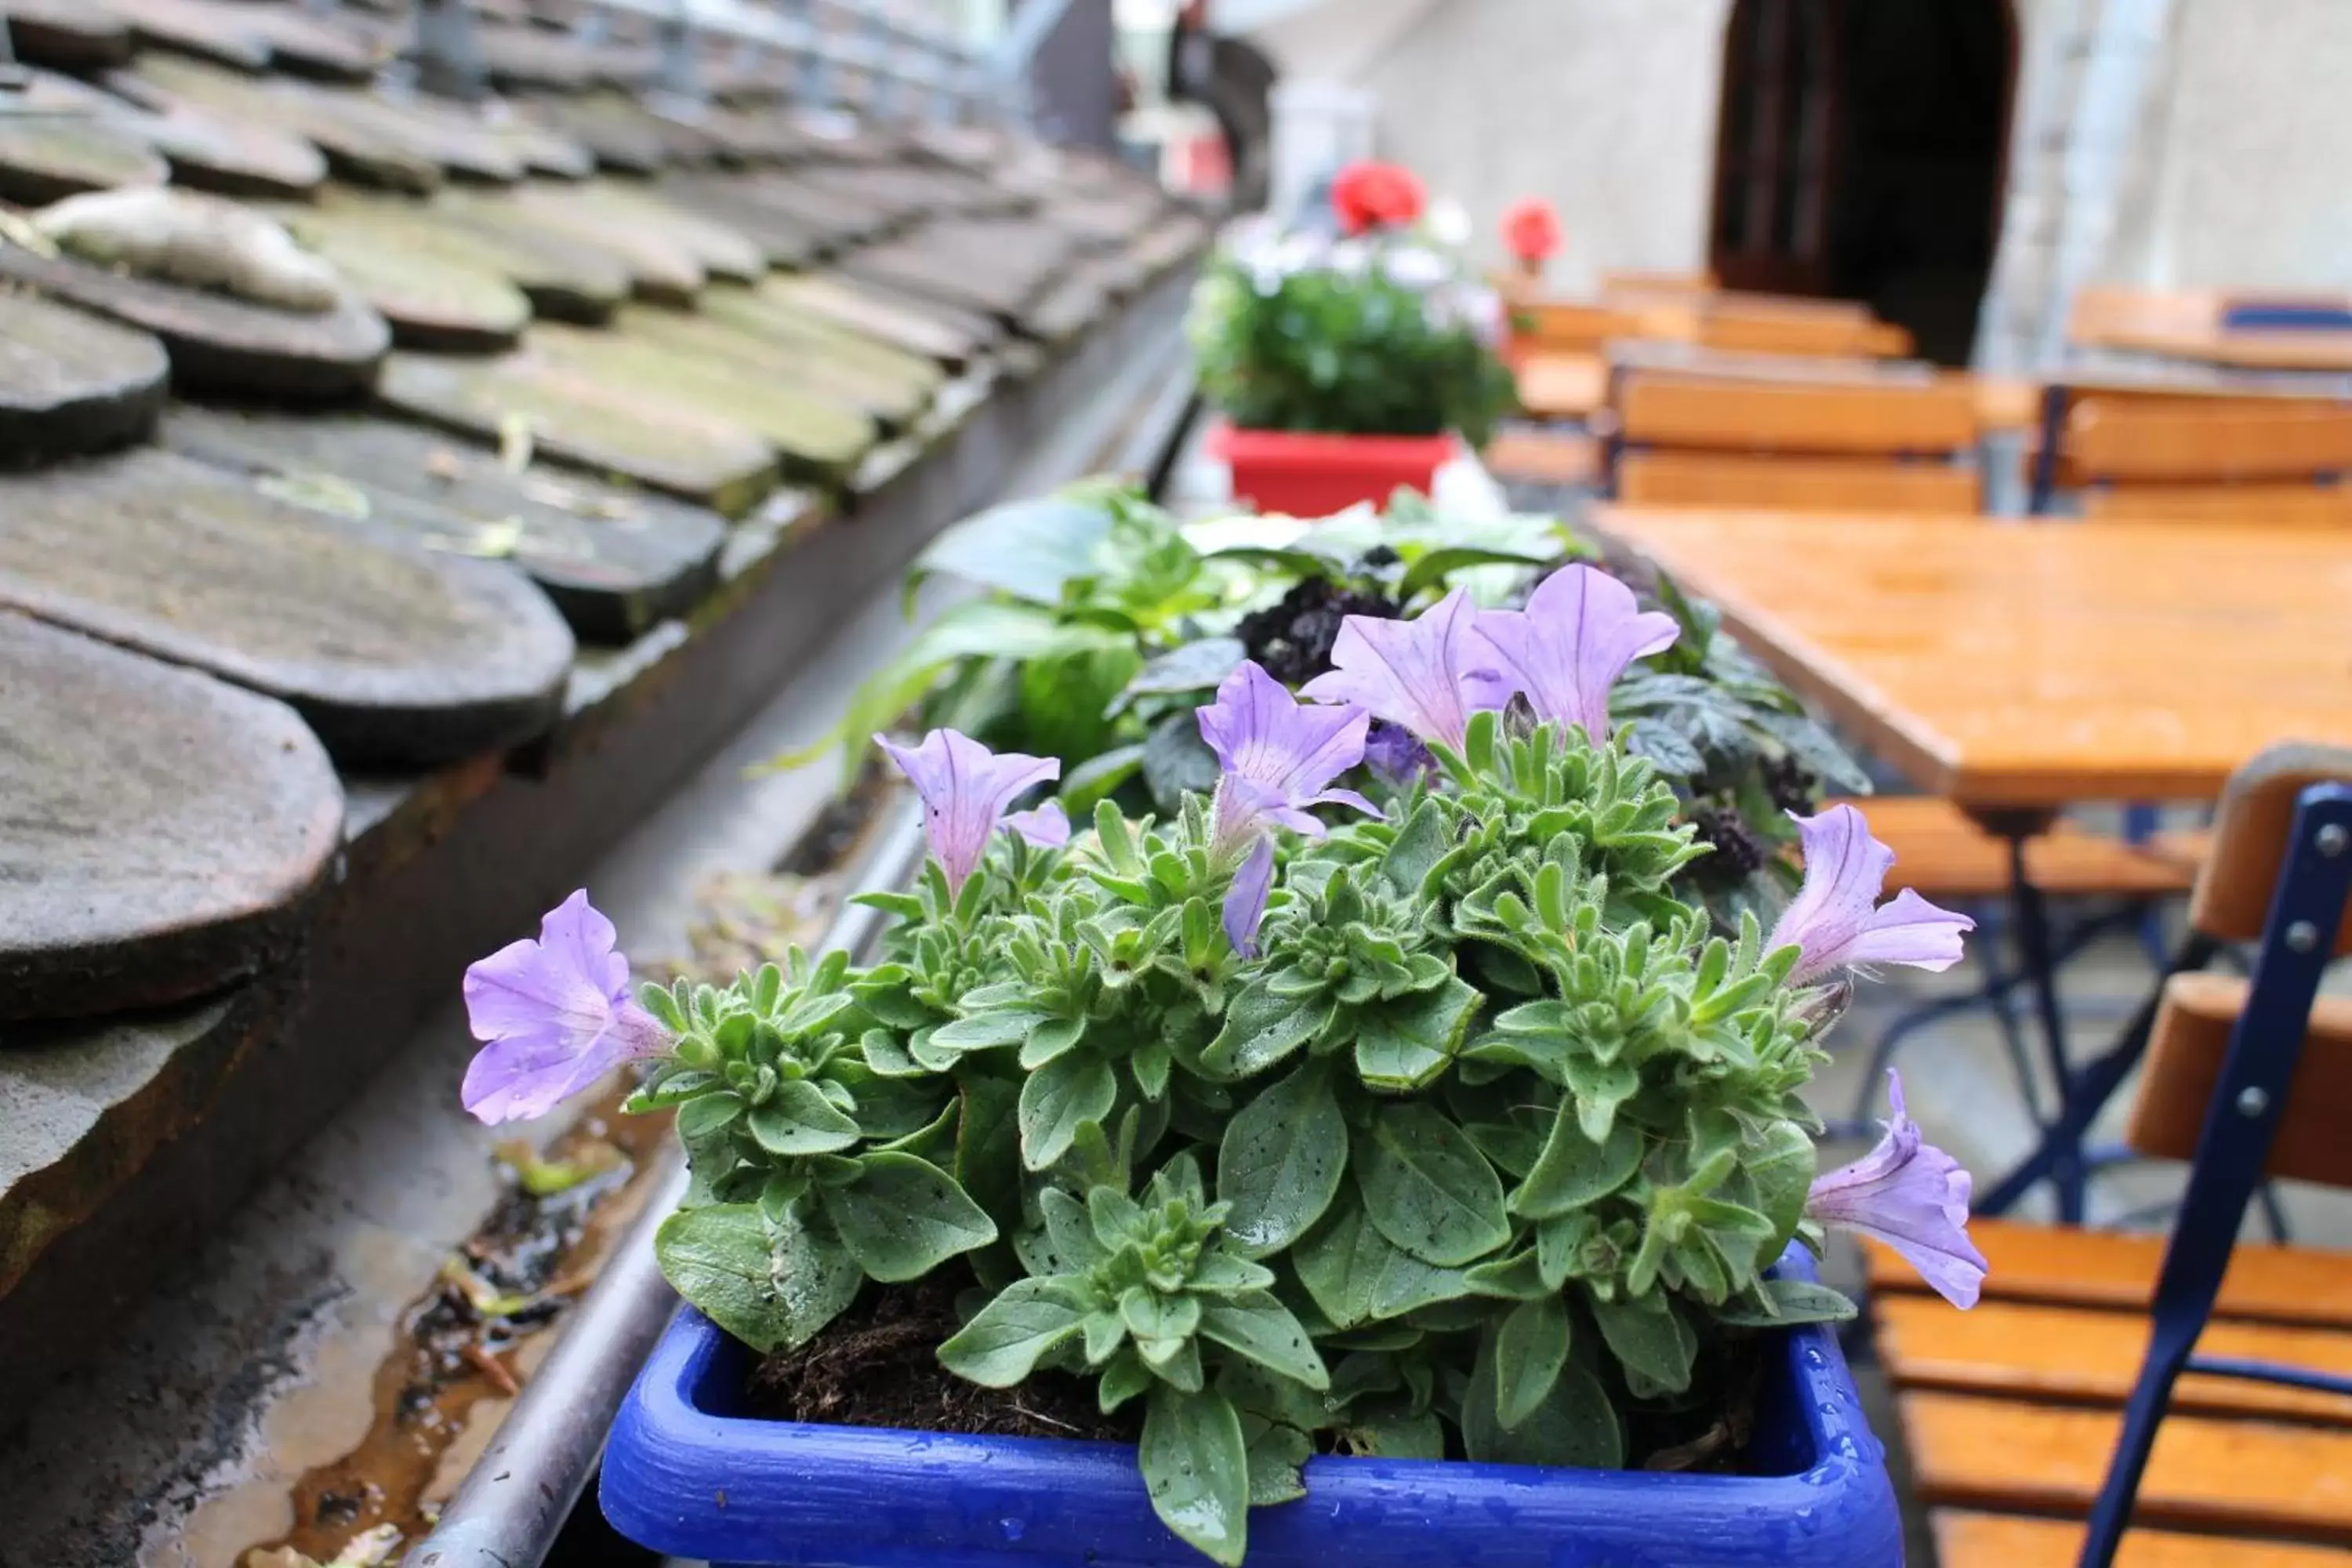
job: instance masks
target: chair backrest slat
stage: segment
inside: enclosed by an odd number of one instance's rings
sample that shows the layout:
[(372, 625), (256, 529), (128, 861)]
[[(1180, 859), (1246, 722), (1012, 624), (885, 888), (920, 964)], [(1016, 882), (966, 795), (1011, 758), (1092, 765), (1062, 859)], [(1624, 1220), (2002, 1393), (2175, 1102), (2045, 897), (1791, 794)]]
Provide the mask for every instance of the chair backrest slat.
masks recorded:
[[(2252, 942), (2261, 938), (2287, 847), (2287, 837), (2300, 793), (2314, 784), (2352, 780), (2352, 749), (2291, 742), (2270, 747), (2231, 776), (2218, 805), (2211, 845), (2191, 895), (2188, 918), (2192, 929), (2223, 942)], [(2352, 914), (2348, 914), (2335, 937), (2335, 953), (2352, 954)]]
[(1980, 510), (1980, 478), (1974, 467), (1936, 462), (1908, 463), (1872, 458), (1788, 458), (1663, 450), (1627, 452), (1619, 462), (1615, 494), (1622, 502), (1660, 506), (1949, 513), (1975, 513)]
[[(2168, 982), (2126, 1133), (2128, 1146), (2153, 1158), (2192, 1160), (2230, 1047), (2231, 1033), (2245, 1007), (2250, 986), (2236, 976), (2200, 972), (2173, 975)], [(2352, 1140), (2344, 1135), (2345, 1114), (2352, 1108), (2352, 1006), (2325, 999), (2315, 1009), (2265, 1168), (2270, 1176), (2352, 1187)]]
[(2092, 398), (2078, 404), (2068, 415), (2064, 450), (2074, 468), (2086, 481), (2224, 481), (2311, 478), (2352, 472), (2352, 406), (2315, 405), (2260, 399), (2175, 401)]
[(1948, 455), (1972, 447), (1979, 425), (1972, 390), (1964, 377), (1914, 384), (1882, 383), (1861, 379), (1832, 381), (1753, 381), (1660, 373), (1621, 374), (1614, 398), (1620, 439), (1633, 445), (1723, 451), (1895, 456)]

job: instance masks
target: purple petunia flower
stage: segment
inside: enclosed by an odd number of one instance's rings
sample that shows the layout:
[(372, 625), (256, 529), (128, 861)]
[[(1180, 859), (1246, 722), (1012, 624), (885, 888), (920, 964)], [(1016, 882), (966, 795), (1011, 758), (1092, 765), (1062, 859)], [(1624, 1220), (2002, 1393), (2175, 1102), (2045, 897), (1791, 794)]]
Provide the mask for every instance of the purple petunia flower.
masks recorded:
[(540, 939), (519, 941), (468, 966), (462, 984), (472, 1033), (486, 1044), (470, 1063), (460, 1093), (467, 1110), (490, 1123), (539, 1117), (629, 1059), (661, 1055), (670, 1042), (661, 1025), (631, 997), (627, 960), (615, 950), (616, 933), (611, 921), (591, 905), (583, 889), (543, 917)]
[(1275, 861), (1274, 845), (1270, 836), (1260, 835), (1237, 871), (1223, 909), (1223, 927), (1237, 953), (1245, 959), (1256, 956), (1256, 934), (1265, 912), (1271, 886)]
[(1937, 908), (1907, 888), (1883, 907), (1875, 904), (1894, 853), (1871, 835), (1863, 814), (1850, 804), (1839, 804), (1812, 817), (1791, 815), (1801, 832), (1804, 875), (1801, 888), (1773, 927), (1767, 948), (1797, 945), (1802, 952), (1791, 980), (1801, 982), (1849, 965), (1892, 962), (1940, 972), (1962, 958), (1962, 934), (1974, 929), (1970, 918)]
[(1216, 803), (1216, 842), (1221, 852), (1231, 852), (1265, 824), (1287, 827), (1315, 838), (1324, 836), (1324, 826), (1307, 808), (1322, 804), (1345, 805), (1376, 816), (1380, 810), (1356, 791), (1328, 788), (1330, 782), (1362, 761), (1371, 717), (1355, 707), (1301, 704), (1255, 661), (1244, 661), (1222, 681), (1214, 701), (1197, 710), (1199, 731), (1223, 768)]
[(1504, 707), (1511, 691), (1492, 667), (1492, 649), (1472, 637), (1474, 613), (1465, 591), (1457, 589), (1412, 621), (1345, 617), (1330, 655), (1333, 668), (1302, 687), (1302, 695), (1319, 701), (1355, 703), (1379, 717), (1402, 724), (1425, 741), (1460, 748), (1471, 712)]
[(960, 889), (983, 858), (990, 837), (1003, 820), (1009, 804), (1025, 789), (1060, 777), (1060, 762), (1015, 753), (998, 754), (957, 731), (934, 729), (917, 748), (903, 747), (878, 734), (877, 741), (916, 787), (924, 803), (926, 832), (931, 852), (941, 865), (951, 890)]
[(1271, 827), (1280, 826), (1320, 838), (1326, 828), (1308, 807), (1341, 804), (1377, 816), (1380, 809), (1356, 791), (1329, 788), (1331, 781), (1362, 761), (1370, 716), (1350, 706), (1322, 707), (1300, 703), (1255, 661), (1244, 661), (1222, 681), (1214, 701), (1197, 710), (1198, 728), (1223, 768), (1214, 800), (1212, 854), (1223, 860), (1248, 849), (1248, 858), (1227, 899), (1224, 924), (1237, 951), (1250, 953), (1270, 887), (1272, 862)]
[(1365, 744), (1364, 763), (1372, 773), (1394, 787), (1402, 788), (1418, 780), (1427, 780), (1437, 772), (1437, 763), (1426, 746), (1403, 726), (1383, 720), (1373, 723)]
[(1633, 659), (1662, 651), (1675, 641), (1679, 627), (1671, 615), (1639, 611), (1633, 593), (1613, 576), (1578, 563), (1553, 574), (1536, 588), (1524, 611), (1486, 612), (1475, 617), (1474, 633), (1498, 663), (1500, 675), (1515, 692), (1525, 693), (1538, 720), (1581, 725), (1595, 744), (1605, 744), (1610, 737), (1609, 698), (1613, 684)]
[(1003, 818), (1003, 825), (1033, 846), (1043, 848), (1061, 848), (1066, 847), (1071, 835), (1071, 825), (1066, 810), (1059, 799), (1049, 799), (1036, 808), (1010, 814)]
[(1904, 1257), (1933, 1289), (1961, 1309), (1977, 1303), (1988, 1262), (1966, 1233), (1971, 1191), (1970, 1174), (1945, 1152), (1926, 1142), (1917, 1125), (1908, 1117), (1899, 1075), (1889, 1069), (1889, 1095), (1892, 1115), (1882, 1141), (1859, 1161), (1818, 1177), (1809, 1189), (1806, 1217), (1879, 1239)]

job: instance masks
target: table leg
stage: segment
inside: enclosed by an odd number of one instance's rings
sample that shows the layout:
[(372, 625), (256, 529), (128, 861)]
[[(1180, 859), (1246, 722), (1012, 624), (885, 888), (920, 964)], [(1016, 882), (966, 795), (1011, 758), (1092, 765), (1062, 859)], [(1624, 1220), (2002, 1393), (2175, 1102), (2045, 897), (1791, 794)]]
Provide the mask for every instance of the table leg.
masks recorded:
[(2035, 1151), (1983, 1194), (1974, 1207), (1980, 1214), (2000, 1215), (2012, 1207), (2033, 1186), (2053, 1176), (2063, 1156), (2071, 1153), (2079, 1169), (2083, 1142), (2091, 1123), (2144, 1056), (2166, 981), (2173, 974), (2206, 966), (2222, 944), (2193, 931), (2163, 969), (2146, 1001), (2107, 1051), (2061, 1078), (2061, 1107), (2053, 1123), (2045, 1127)]
[(2026, 834), (2019, 831), (2009, 836), (2011, 907), (2021, 965), (2032, 986), (2046, 1063), (2058, 1089), (2056, 1116), (2044, 1129), (2043, 1144), (2050, 1152), (2048, 1173), (2055, 1190), (2061, 1223), (2080, 1225), (2086, 1194), (2082, 1142), (2074, 1108), (2074, 1076), (2066, 1051), (2064, 1024), (2046, 899), (2029, 876), (2025, 860)]

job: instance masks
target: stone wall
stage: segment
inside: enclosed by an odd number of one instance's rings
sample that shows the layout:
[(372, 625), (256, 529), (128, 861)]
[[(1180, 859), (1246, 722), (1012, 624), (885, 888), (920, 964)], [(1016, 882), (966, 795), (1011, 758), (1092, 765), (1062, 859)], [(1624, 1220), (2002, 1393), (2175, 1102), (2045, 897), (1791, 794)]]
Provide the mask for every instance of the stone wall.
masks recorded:
[(1379, 99), (1379, 153), (1414, 168), (1435, 194), (1459, 200), (1471, 213), (1482, 256), (1499, 258), (1496, 219), (1510, 202), (1534, 194), (1558, 206), (1570, 239), (1552, 273), (1560, 288), (1581, 289), (1607, 269), (1697, 269), (1705, 265), (1727, 0), (1343, 0), (1287, 18), (1252, 36), (1288, 74), (1329, 77), (1370, 88)]

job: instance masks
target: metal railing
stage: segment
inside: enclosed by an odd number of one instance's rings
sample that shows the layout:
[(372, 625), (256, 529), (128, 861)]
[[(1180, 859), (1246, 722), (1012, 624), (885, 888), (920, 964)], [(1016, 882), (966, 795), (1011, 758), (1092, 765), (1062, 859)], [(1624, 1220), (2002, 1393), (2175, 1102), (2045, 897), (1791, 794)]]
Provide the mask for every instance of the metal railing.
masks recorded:
[[(660, 58), (655, 86), (673, 105), (690, 110), (709, 100), (703, 64), (709, 41), (730, 43), (739, 67), (776, 63), (780, 80), (801, 108), (820, 111), (841, 107), (847, 77), (864, 82), (861, 109), (878, 121), (901, 121), (924, 117), (950, 124), (981, 120), (1027, 122), (1031, 108), (1030, 74), (1037, 51), (1069, 10), (1070, 0), (1028, 0), (985, 49), (941, 21), (927, 26), (881, 0), (592, 0), (573, 37), (593, 44), (609, 37), (612, 17), (626, 15), (653, 22)], [(476, 41), (471, 0), (417, 0), (413, 54), (417, 85), (433, 93), (477, 100), (488, 93), (488, 71)]]

